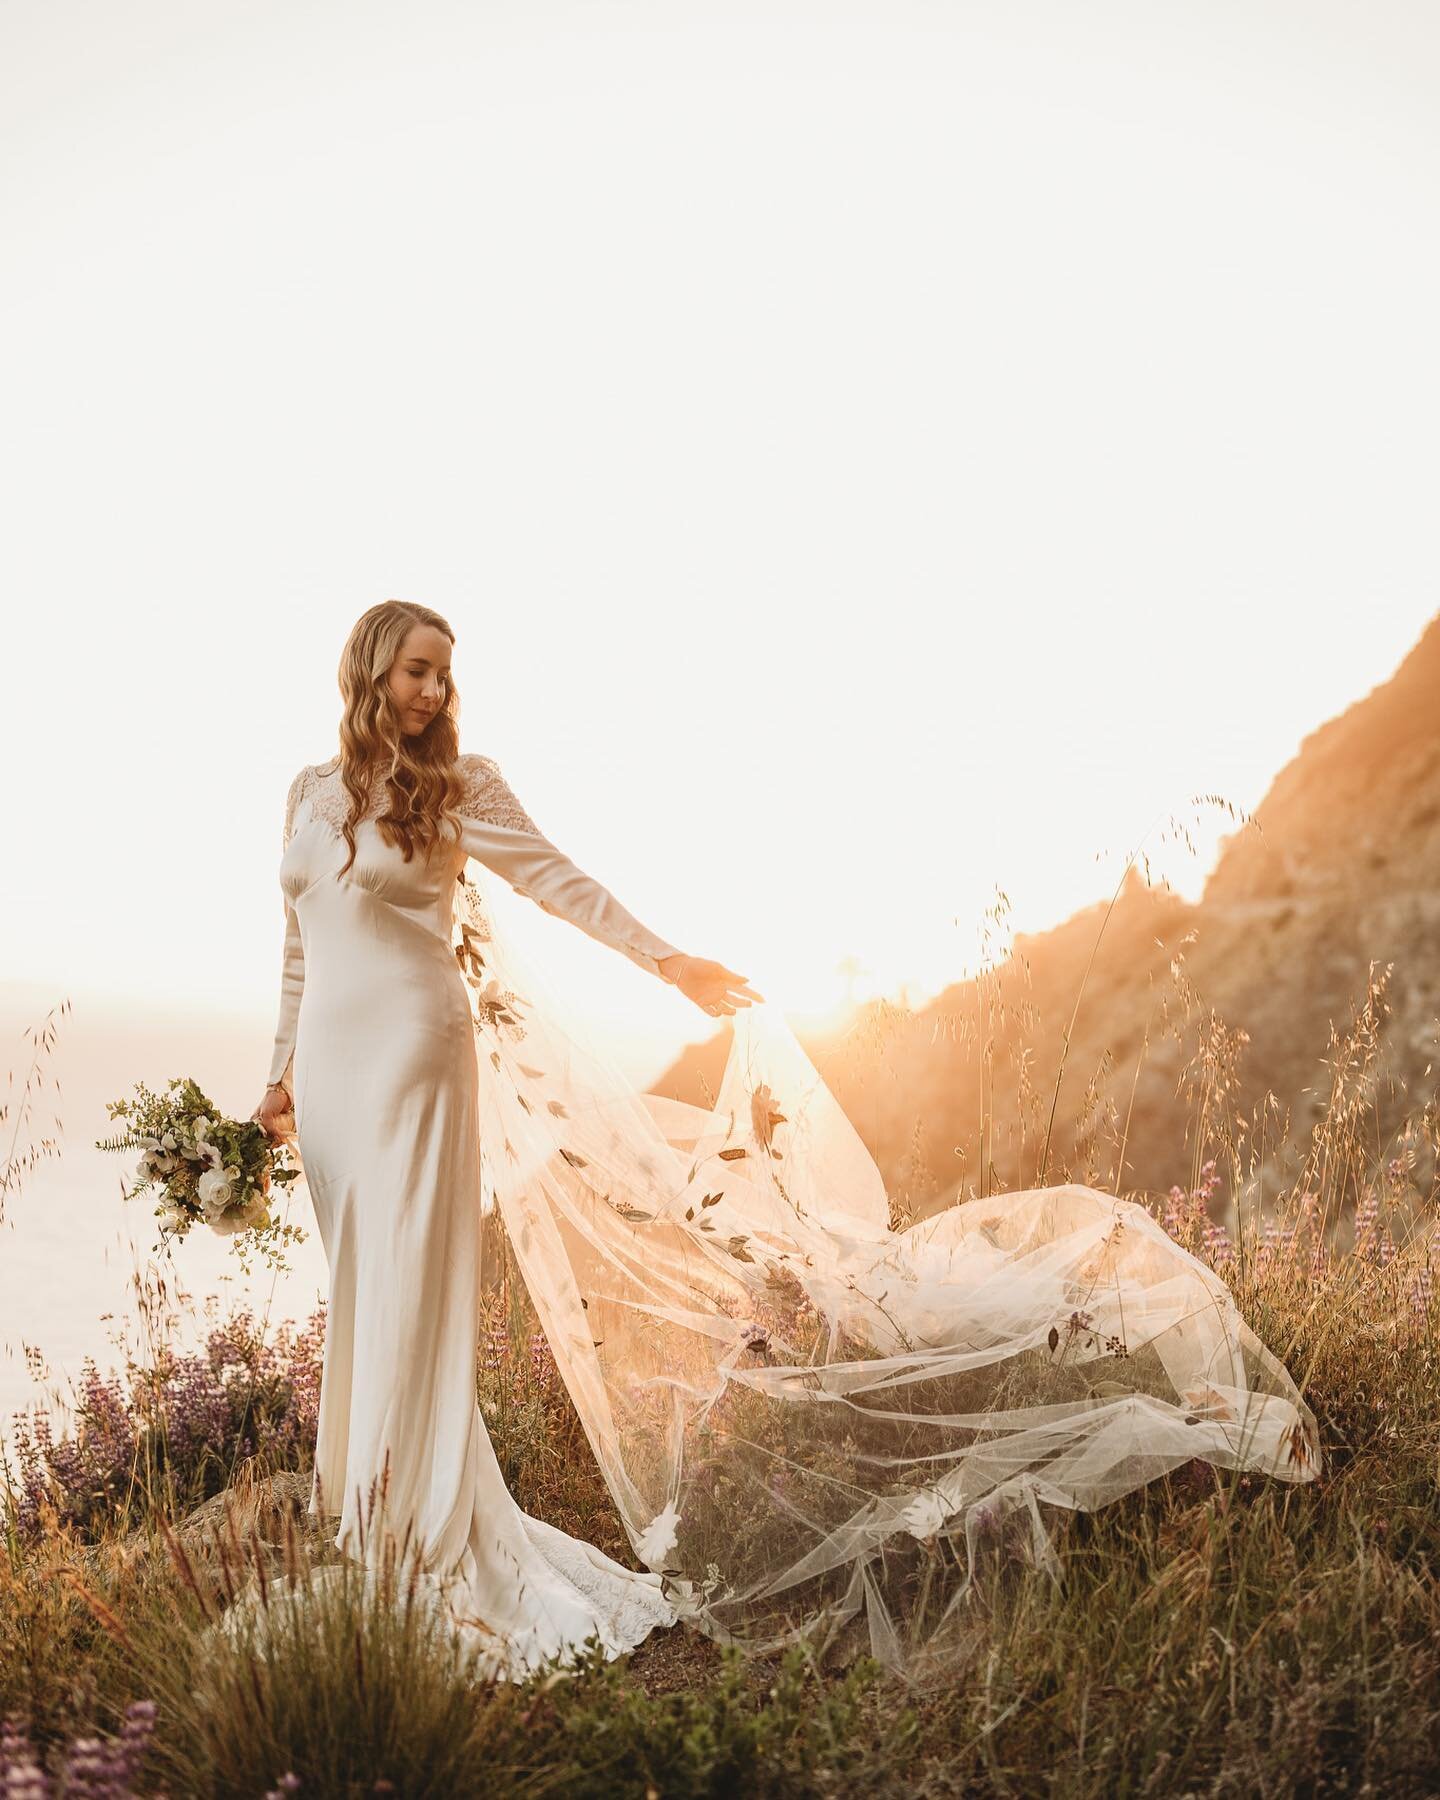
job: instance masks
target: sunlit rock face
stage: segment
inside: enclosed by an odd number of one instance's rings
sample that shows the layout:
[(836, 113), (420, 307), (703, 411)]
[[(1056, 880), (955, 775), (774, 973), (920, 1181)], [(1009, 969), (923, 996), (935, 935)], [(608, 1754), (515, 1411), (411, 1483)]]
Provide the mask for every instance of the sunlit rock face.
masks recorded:
[[(1365, 998), (1370, 966), (1392, 964), (1378, 1026), (1380, 1047), (1397, 1084), (1376, 1099), (1382, 1131), (1434, 1094), (1439, 1066), (1440, 960), (1433, 953), (1440, 927), (1440, 623), (1436, 618), (1393, 676), (1305, 738), (1254, 814), (1227, 838), (1198, 905), (1147, 883), (1134, 867), (1107, 919), (1108, 895), (1046, 933), (1016, 938), (1014, 954), (985, 985), (958, 983), (914, 1013), (879, 1004), (857, 1014), (844, 1033), (804, 1044), (874, 1154), (892, 1196), (921, 1216), (965, 1194), (1035, 1183), (1067, 1028), (1074, 1021), (1050, 1137), (1050, 1153), (1077, 1175), (1109, 1187), (1165, 1191), (1192, 1173), (1187, 1129), (1196, 1108), (1182, 1081), (1201, 1049), (1202, 1019), (1212, 1009), (1234, 1034), (1232, 1104), (1249, 1112), (1269, 1090), (1290, 1111), (1292, 1136), (1305, 1131), (1328, 1099), (1331, 1024), (1342, 1033)], [(725, 1035), (679, 1059), (655, 1089), (678, 1098), (697, 1098), (725, 1060)], [(981, 1184), (980, 1118), (989, 1109), (983, 1160), (994, 1169)], [(1143, 731), (1171, 729), (1157, 713), (1153, 724), (1137, 726), (1137, 755), (1143, 754)], [(1188, 1001), (1171, 968), (1177, 957), (1191, 989)], [(982, 1101), (982, 1046), (992, 1053)]]

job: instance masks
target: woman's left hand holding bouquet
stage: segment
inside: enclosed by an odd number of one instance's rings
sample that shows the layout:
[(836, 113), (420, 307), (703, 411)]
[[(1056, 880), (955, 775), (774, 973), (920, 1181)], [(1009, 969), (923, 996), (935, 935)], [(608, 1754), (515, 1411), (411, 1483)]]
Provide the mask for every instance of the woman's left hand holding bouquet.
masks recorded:
[(273, 1083), (268, 1086), (262, 1099), (250, 1118), (260, 1124), (272, 1142), (293, 1142), (295, 1137), (295, 1122), (292, 1096), (284, 1083)]

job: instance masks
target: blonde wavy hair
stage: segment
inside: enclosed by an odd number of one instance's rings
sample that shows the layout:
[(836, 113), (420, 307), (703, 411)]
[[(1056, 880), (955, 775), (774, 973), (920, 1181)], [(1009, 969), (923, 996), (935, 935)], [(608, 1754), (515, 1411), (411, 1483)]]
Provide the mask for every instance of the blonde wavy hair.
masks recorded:
[(375, 779), (388, 782), (388, 804), (375, 821), (383, 841), (401, 850), (407, 864), (419, 850), (426, 857), (447, 836), (458, 842), (461, 821), (455, 807), (464, 789), (455, 765), (459, 750), (459, 695), (452, 678), (447, 680), (443, 705), (421, 734), (413, 738), (404, 732), (386, 678), (410, 630), (418, 623), (436, 628), (454, 644), (456, 635), (441, 614), (419, 604), (389, 598), (369, 608), (352, 627), (339, 660), (338, 681), (344, 705), (339, 731), (341, 775), (352, 802), (342, 830), (349, 852), (340, 874), (349, 869), (356, 855), (355, 823), (366, 813)]

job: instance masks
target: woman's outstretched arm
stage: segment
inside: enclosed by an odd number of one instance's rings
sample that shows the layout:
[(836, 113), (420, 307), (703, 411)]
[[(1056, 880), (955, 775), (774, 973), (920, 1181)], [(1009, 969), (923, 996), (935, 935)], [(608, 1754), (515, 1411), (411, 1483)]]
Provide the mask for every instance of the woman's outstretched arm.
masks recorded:
[(692, 1002), (712, 1016), (732, 1013), (764, 997), (746, 985), (746, 978), (720, 962), (684, 953), (645, 926), (609, 891), (581, 869), (540, 832), (491, 758), (470, 754), (458, 758), (467, 791), (462, 806), (462, 849), (502, 876), (525, 897), (626, 955), (641, 967), (676, 986)]
[(458, 763), (467, 786), (462, 808), (462, 850), (504, 878), (518, 893), (620, 952), (647, 971), (671, 982), (685, 960), (684, 953), (644, 925), (604, 886), (586, 873), (541, 833), (510, 788), (492, 758), (464, 754)]

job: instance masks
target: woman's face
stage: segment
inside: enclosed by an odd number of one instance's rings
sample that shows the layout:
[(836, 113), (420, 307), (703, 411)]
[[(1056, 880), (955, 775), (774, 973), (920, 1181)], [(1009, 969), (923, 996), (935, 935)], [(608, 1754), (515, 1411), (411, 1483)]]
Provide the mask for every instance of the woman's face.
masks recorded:
[(386, 684), (395, 704), (402, 728), (407, 736), (419, 736), (445, 704), (449, 694), (450, 657), (451, 643), (448, 637), (434, 626), (416, 623), (408, 632), (386, 678)]

